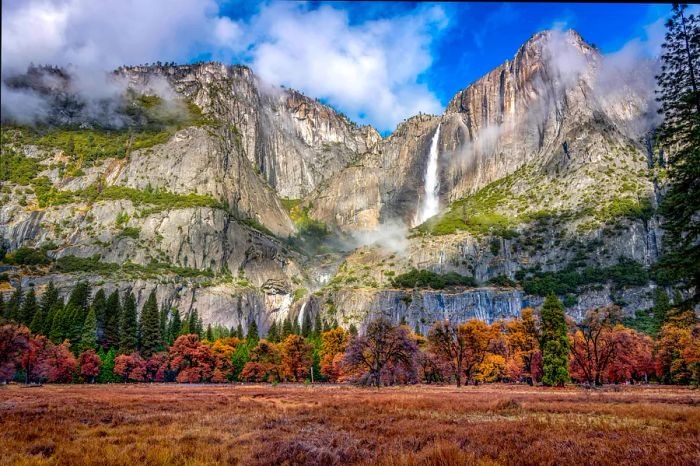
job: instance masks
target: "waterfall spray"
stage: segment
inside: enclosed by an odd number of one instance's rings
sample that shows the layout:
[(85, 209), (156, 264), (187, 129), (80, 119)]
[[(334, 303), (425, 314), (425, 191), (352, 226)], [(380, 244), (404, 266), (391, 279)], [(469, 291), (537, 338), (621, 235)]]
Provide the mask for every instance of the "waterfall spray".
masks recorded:
[(437, 128), (431, 142), (429, 157), (425, 175), (425, 185), (424, 187), (425, 195), (416, 213), (414, 220), (414, 226), (420, 225), (428, 219), (439, 212), (439, 187), (438, 164), (438, 145), (441, 123), (440, 123)]

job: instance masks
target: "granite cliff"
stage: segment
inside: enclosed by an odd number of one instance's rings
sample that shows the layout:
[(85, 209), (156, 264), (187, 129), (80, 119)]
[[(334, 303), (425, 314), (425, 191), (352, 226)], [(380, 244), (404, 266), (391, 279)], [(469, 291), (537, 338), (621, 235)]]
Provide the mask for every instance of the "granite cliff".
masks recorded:
[[(522, 307), (540, 304), (544, 280), (567, 282), (560, 292), (574, 318), (590, 307), (616, 302), (629, 313), (650, 307), (654, 283), (648, 269), (658, 258), (662, 238), (657, 211), (664, 154), (653, 146), (654, 111), (652, 94), (643, 79), (626, 79), (574, 31), (537, 33), (509, 60), (455, 95), (442, 115), (418, 115), (403, 122), (384, 139), (372, 127), (359, 127), (335, 110), (298, 92), (264, 84), (249, 68), (215, 63), (122, 67), (111, 75), (127, 92), (126, 115), (142, 115), (160, 125), (105, 129), (93, 125), (32, 128), (3, 123), (3, 157), (31, 170), (28, 177), (14, 171), (3, 176), (3, 201), (0, 210), (0, 237), (8, 257), (23, 247), (46, 255), (46, 265), (29, 266), (6, 261), (10, 286), (57, 282), (63, 294), (80, 278), (110, 289), (134, 289), (140, 304), (154, 287), (162, 304), (186, 311), (197, 309), (206, 322), (235, 326), (256, 320), (264, 333), (271, 321), (316, 312), (343, 325), (362, 324), (378, 312), (425, 329), (436, 319), (477, 317), (489, 321), (516, 316)], [(402, 289), (393, 279), (414, 269), (472, 277), (474, 286)], [(440, 213), (420, 225), (415, 221), (424, 199), (431, 146), (437, 150), (436, 192)], [(174, 108), (187, 116), (163, 123), (165, 110)], [(14, 85), (36, 86), (36, 81), (24, 79)]]

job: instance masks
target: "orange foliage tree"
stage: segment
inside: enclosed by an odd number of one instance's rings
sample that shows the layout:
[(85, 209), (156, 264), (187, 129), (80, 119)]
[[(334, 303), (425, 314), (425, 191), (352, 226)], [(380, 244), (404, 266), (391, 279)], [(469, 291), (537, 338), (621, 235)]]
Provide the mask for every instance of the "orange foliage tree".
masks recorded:
[(321, 334), (320, 363), (320, 368), (321, 374), (325, 376), (331, 382), (337, 382), (342, 373), (341, 363), (343, 355), (347, 348), (349, 337), (348, 333), (341, 327), (336, 327)]
[(258, 343), (250, 352), (250, 359), (244, 366), (241, 372), (240, 377), (244, 380), (258, 382), (276, 382), (281, 380), (281, 359), (280, 352), (276, 345), (262, 338)]
[(292, 381), (304, 381), (308, 374), (310, 366), (313, 364), (313, 347), (304, 340), (303, 336), (291, 334), (279, 345), (280, 349), (282, 374), (285, 380)]
[(507, 378), (517, 381), (524, 380), (531, 384), (537, 380), (535, 372), (533, 369), (533, 361), (535, 361), (539, 352), (539, 334), (534, 317), (534, 313), (532, 308), (524, 308), (521, 312), (520, 318), (511, 320), (505, 324), (505, 336), (507, 344), (506, 371)]

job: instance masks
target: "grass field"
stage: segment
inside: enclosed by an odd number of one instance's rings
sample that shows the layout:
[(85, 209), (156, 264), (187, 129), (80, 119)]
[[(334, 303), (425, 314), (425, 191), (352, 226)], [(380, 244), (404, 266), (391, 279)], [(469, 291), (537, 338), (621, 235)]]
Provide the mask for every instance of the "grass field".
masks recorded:
[(438, 465), (461, 464), (623, 464), (685, 465), (700, 464), (700, 391), (687, 388), (633, 386), (595, 390), (576, 388), (552, 389), (499, 385), (460, 388), (423, 386), (374, 389), (337, 386), (136, 385), (56, 385), (37, 388), (0, 387), (0, 464), (155, 464), (417, 464)]

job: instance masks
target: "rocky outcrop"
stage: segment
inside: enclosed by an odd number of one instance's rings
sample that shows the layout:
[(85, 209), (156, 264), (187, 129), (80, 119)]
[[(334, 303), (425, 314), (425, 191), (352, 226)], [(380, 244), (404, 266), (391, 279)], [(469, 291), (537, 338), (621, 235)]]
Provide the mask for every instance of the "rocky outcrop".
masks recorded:
[(368, 126), (359, 127), (331, 108), (292, 90), (276, 88), (260, 81), (248, 68), (241, 66), (228, 66), (218, 63), (203, 63), (191, 65), (134, 67), (122, 68), (117, 73), (126, 77), (132, 86), (144, 89), (157, 87), (164, 79), (178, 92), (190, 98), (207, 113), (230, 125), (245, 155), (280, 197), (299, 198), (311, 191), (323, 181), (342, 169), (379, 141), (380, 137), (376, 130)]

